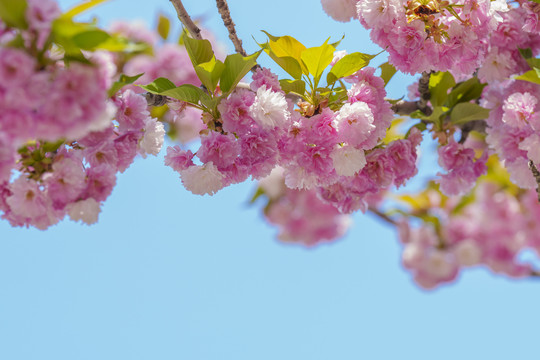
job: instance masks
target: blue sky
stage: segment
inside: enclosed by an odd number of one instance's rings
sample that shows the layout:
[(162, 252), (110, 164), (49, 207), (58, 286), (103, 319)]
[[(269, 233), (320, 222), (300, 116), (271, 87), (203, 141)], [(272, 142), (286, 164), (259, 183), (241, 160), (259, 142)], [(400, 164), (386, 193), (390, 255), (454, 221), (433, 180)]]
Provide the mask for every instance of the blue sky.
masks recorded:
[[(395, 232), (369, 216), (355, 215), (355, 224), (347, 236), (338, 242), (308, 250), (300, 247), (280, 244), (274, 239), (276, 231), (263, 222), (258, 208), (246, 205), (254, 186), (248, 183), (232, 186), (211, 197), (194, 196), (183, 189), (176, 173), (163, 166), (163, 155), (139, 160), (118, 177), (117, 187), (104, 206), (98, 224), (90, 227), (66, 221), (46, 231), (15, 229), (0, 221), (0, 360), (47, 360), (190, 359), (197, 360), (352, 359), (407, 358), (424, 359), (500, 359), (532, 357), (537, 354), (540, 288), (537, 281), (513, 281), (493, 276), (482, 268), (465, 271), (457, 283), (427, 293), (416, 287), (400, 264), (400, 249)], [(277, 35), (291, 34), (309, 46), (319, 45), (331, 34), (335, 39), (347, 34), (341, 48), (351, 51), (378, 52), (358, 23), (338, 24), (325, 16), (318, 1), (231, 1), (231, 12), (248, 53), (257, 49), (251, 35), (262, 40), (261, 28)], [(153, 26), (159, 12), (173, 13), (169, 1), (143, 1), (115, 0), (92, 11), (106, 25), (112, 18), (143, 19)], [(227, 39), (212, 1), (185, 1), (186, 8), (195, 15), (204, 15), (208, 24), (225, 43)], [(392, 80), (391, 95), (398, 98), (409, 81), (404, 78)], [(61, 2), (64, 7), (76, 3), (66, 0)]]

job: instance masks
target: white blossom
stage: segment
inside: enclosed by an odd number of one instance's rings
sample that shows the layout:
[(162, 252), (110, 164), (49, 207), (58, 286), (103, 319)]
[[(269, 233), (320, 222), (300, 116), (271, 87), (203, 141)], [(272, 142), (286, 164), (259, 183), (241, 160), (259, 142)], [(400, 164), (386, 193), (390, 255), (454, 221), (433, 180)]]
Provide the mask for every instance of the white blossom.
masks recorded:
[(157, 155), (160, 151), (163, 145), (164, 141), (165, 132), (164, 125), (153, 118), (146, 121), (144, 135), (139, 144), (140, 148), (147, 154)]
[(68, 205), (68, 214), (70, 218), (74, 221), (81, 221), (89, 225), (96, 223), (98, 220), (98, 216), (101, 210), (99, 202), (92, 198), (87, 198), (89, 199), (79, 201), (75, 203)]
[(343, 176), (352, 176), (362, 169), (367, 163), (364, 152), (363, 150), (357, 149), (351, 146), (345, 146), (334, 149), (330, 155), (333, 161), (333, 165), (335, 169), (337, 174)]
[(186, 189), (194, 194), (202, 195), (207, 194), (212, 195), (224, 187), (223, 181), (225, 177), (217, 168), (211, 161), (203, 165), (195, 165), (179, 172), (183, 184)]
[(270, 89), (267, 89), (265, 85), (262, 85), (257, 91), (257, 95), (254, 102), (250, 108), (250, 113), (254, 120), (264, 128), (269, 129), (285, 124), (288, 119), (289, 119), (290, 115), (287, 109), (288, 107), (287, 102), (283, 93), (274, 92)]

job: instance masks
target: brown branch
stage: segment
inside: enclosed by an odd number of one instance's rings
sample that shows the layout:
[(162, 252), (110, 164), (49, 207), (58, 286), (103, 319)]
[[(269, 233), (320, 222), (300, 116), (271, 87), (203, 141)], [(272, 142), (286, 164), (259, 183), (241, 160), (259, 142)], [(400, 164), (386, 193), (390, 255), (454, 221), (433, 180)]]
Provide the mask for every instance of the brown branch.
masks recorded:
[(202, 40), (201, 31), (199, 27), (194, 23), (184, 7), (181, 0), (170, 0), (177, 12), (178, 18), (185, 27), (189, 32), (194, 39)]
[(528, 165), (534, 177), (537, 184), (536, 193), (537, 191), (538, 196), (538, 200), (540, 203), (540, 172), (537, 168), (532, 160), (529, 160)]
[(235, 47), (235, 51), (245, 57), (248, 56), (242, 45), (242, 41), (238, 37), (235, 29), (235, 25), (231, 18), (229, 9), (226, 0), (216, 0), (216, 5), (223, 21), (223, 22), (229, 33), (229, 37)]
[(430, 99), (431, 95), (429, 90), (429, 86), (430, 72), (423, 72), (421, 77), (418, 83), (418, 90), (420, 94), (420, 98), (417, 102), (418, 109), (428, 116), (432, 114), (432, 110), (427, 104)]
[(370, 206), (369, 208), (368, 206), (368, 211), (387, 223), (397, 226), (398, 224), (398, 222), (386, 214), (382, 212), (376, 208)]
[(391, 106), (392, 111), (395, 113), (399, 115), (409, 115), (414, 112), (414, 111), (419, 110), (418, 103), (417, 101), (408, 101), (400, 100)]

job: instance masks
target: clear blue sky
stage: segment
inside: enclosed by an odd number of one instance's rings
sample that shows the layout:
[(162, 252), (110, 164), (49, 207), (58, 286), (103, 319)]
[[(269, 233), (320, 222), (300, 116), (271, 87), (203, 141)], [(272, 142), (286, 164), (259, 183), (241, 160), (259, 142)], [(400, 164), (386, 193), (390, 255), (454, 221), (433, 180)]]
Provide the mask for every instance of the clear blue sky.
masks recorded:
[[(400, 249), (394, 231), (367, 216), (355, 215), (355, 225), (346, 238), (336, 243), (312, 249), (282, 245), (274, 240), (276, 231), (263, 222), (258, 210), (245, 205), (253, 184), (234, 185), (212, 197), (197, 197), (184, 190), (175, 172), (163, 166), (163, 156), (138, 161), (118, 177), (118, 185), (104, 207), (97, 225), (89, 227), (66, 221), (45, 232), (10, 228), (6, 222), (0, 222), (0, 360), (87, 360), (156, 359), (217, 360), (436, 359), (504, 359), (537, 357), (540, 289), (537, 281), (512, 281), (492, 276), (483, 269), (466, 271), (457, 283), (426, 293), (415, 286), (400, 265)], [(231, 11), (248, 52), (257, 50), (251, 34), (262, 40), (260, 28), (275, 34), (291, 34), (312, 47), (332, 35), (337, 38), (347, 34), (342, 47), (353, 51), (377, 52), (358, 23), (338, 24), (325, 16), (318, 1), (230, 1)], [(106, 25), (112, 18), (143, 19), (153, 25), (160, 10), (172, 14), (169, 0), (150, 1), (116, 0), (93, 11)], [(226, 42), (213, 1), (184, 1), (190, 13), (206, 16), (208, 25)], [(398, 97), (407, 82), (393, 80), (392, 95)], [(76, 2), (63, 0), (64, 8)]]

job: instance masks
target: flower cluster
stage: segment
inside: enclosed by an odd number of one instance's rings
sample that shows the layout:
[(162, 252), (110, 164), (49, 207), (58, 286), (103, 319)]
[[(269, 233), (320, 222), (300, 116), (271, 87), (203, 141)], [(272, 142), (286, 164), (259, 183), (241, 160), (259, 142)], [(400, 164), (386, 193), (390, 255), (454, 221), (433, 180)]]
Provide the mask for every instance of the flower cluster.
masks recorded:
[(432, 288), (446, 282), (455, 280), (461, 268), (482, 265), (489, 267), (492, 271), (512, 277), (529, 277), (534, 271), (530, 264), (523, 263), (520, 259), (521, 252), (527, 249), (538, 249), (538, 216), (540, 212), (540, 206), (534, 191), (521, 192), (517, 197), (493, 182), (481, 182), (474, 192), (474, 201), (460, 208), (463, 199), (455, 198), (444, 201), (436, 191), (430, 192), (430, 212), (438, 217), (436, 222), (426, 222), (415, 228), (407, 221), (401, 222), (399, 226), (400, 238), (404, 246), (402, 256), (403, 266), (413, 273), (415, 282), (425, 288)]
[[(52, 23), (61, 13), (54, 0), (28, 1), (26, 12), (27, 29), (21, 30), (7, 27), (0, 39), (0, 101), (3, 110), (0, 116), (0, 209), (2, 216), (14, 226), (33, 226), (40, 229), (46, 229), (68, 215), (75, 221), (81, 220), (87, 224), (96, 223), (102, 201), (106, 200), (115, 185), (117, 172), (124, 172), (138, 153), (155, 155), (160, 151), (164, 138), (164, 126), (150, 116), (145, 97), (130, 90), (120, 92), (111, 97), (107, 94), (117, 70), (113, 55), (105, 52), (87, 53), (84, 60), (64, 61), (63, 55), (52, 51), (50, 42)], [(11, 39), (24, 38), (24, 47)]]
[(538, 14), (537, 7), (525, 1), (522, 6), (511, 7), (503, 0), (494, 1), (484, 0), (460, 0), (451, 2), (444, 0), (425, 1), (421, 0), (322, 0), (323, 9), (337, 21), (349, 21), (351, 17), (357, 17), (365, 28), (371, 30), (370, 36), (373, 41), (389, 52), (389, 61), (400, 70), (410, 74), (433, 71), (449, 71), (458, 77), (471, 75), (480, 67), (479, 76), (482, 80), (502, 80), (511, 74), (526, 70), (526, 64), (518, 53), (518, 48), (531, 48), (536, 55), (540, 50), (539, 33), (536, 29), (538, 25)]
[(505, 81), (499, 86), (488, 86), (484, 91), (482, 98), (482, 106), (491, 109), (487, 122), (488, 126), (486, 140), (490, 147), (494, 149), (510, 173), (512, 181), (522, 188), (536, 188), (537, 185), (528, 165), (530, 159), (536, 166), (540, 166), (540, 106), (539, 102), (540, 96), (540, 85), (518, 80)]

